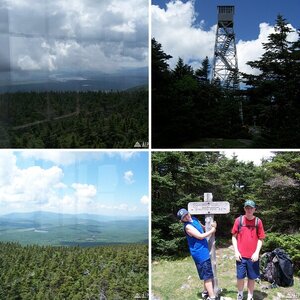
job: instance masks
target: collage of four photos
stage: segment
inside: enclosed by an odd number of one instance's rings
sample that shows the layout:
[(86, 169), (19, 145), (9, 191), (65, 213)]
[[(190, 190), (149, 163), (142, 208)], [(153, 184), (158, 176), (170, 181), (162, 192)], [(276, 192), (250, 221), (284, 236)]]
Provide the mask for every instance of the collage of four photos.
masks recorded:
[(0, 0), (0, 299), (6, 300), (88, 300), (127, 300), (134, 299), (169, 300), (255, 300), (300, 299), (300, 44), (299, 1), (187, 0), (41, 0)]

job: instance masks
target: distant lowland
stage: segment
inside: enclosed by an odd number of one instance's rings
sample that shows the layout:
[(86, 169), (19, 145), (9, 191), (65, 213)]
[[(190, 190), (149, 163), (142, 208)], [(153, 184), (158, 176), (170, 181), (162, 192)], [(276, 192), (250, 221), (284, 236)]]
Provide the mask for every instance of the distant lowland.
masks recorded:
[(132, 217), (106, 216), (90, 214), (65, 214), (39, 211), (27, 213), (12, 213), (0, 216), (0, 241), (5, 242), (17, 242), (23, 245), (36, 244), (41, 245), (64, 246), (83, 246), (81, 247), (104, 245), (136, 243), (148, 243), (148, 217)]
[(86, 71), (81, 73), (67, 72), (59, 72), (61, 73), (34, 71), (29, 73), (24, 71), (20, 72), (3, 72), (0, 76), (0, 93), (33, 92), (44, 92), (51, 91), (58, 92), (75, 91), (79, 92), (96, 91), (122, 91), (142, 86), (147, 86), (148, 82), (148, 68), (141, 68), (137, 69), (123, 70), (117, 73), (112, 74), (108, 74), (100, 72)]

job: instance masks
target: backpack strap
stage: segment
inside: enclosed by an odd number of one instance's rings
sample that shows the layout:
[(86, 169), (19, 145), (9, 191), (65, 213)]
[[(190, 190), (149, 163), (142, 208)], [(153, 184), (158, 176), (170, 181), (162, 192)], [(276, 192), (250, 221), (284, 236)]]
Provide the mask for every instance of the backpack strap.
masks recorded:
[(255, 226), (257, 235), (258, 237), (258, 225), (259, 219), (257, 216), (255, 220)]
[[(238, 233), (239, 233), (241, 229), (244, 225), (243, 224), (243, 215), (240, 215), (239, 220)], [(258, 224), (260, 219), (257, 217), (255, 219), (255, 226), (257, 235), (258, 237)]]
[(239, 220), (238, 233), (240, 232), (241, 228), (243, 225), (242, 223), (243, 219), (243, 215), (240, 215)]

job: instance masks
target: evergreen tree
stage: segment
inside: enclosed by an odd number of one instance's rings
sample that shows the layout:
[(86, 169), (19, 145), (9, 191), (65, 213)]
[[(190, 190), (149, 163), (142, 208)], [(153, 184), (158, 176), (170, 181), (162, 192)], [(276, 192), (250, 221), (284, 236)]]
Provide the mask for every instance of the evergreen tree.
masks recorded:
[(209, 82), (209, 78), (210, 70), (211, 69), (208, 57), (206, 56), (205, 60), (204, 58), (201, 64), (202, 66), (194, 72), (197, 78), (198, 82), (202, 83), (207, 83)]

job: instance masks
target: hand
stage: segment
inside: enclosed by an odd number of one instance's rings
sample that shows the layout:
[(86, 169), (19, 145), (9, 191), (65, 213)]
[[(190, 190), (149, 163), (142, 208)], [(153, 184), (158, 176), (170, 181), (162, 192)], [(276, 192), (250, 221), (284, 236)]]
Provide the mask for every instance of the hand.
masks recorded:
[(217, 222), (215, 221), (211, 223), (211, 225), (212, 227), (217, 228)]
[(237, 251), (236, 250), (235, 255), (236, 261), (241, 261), (242, 259), (241, 254)]
[(251, 256), (251, 260), (254, 262), (258, 261), (259, 257), (259, 253), (258, 255), (256, 252)]

